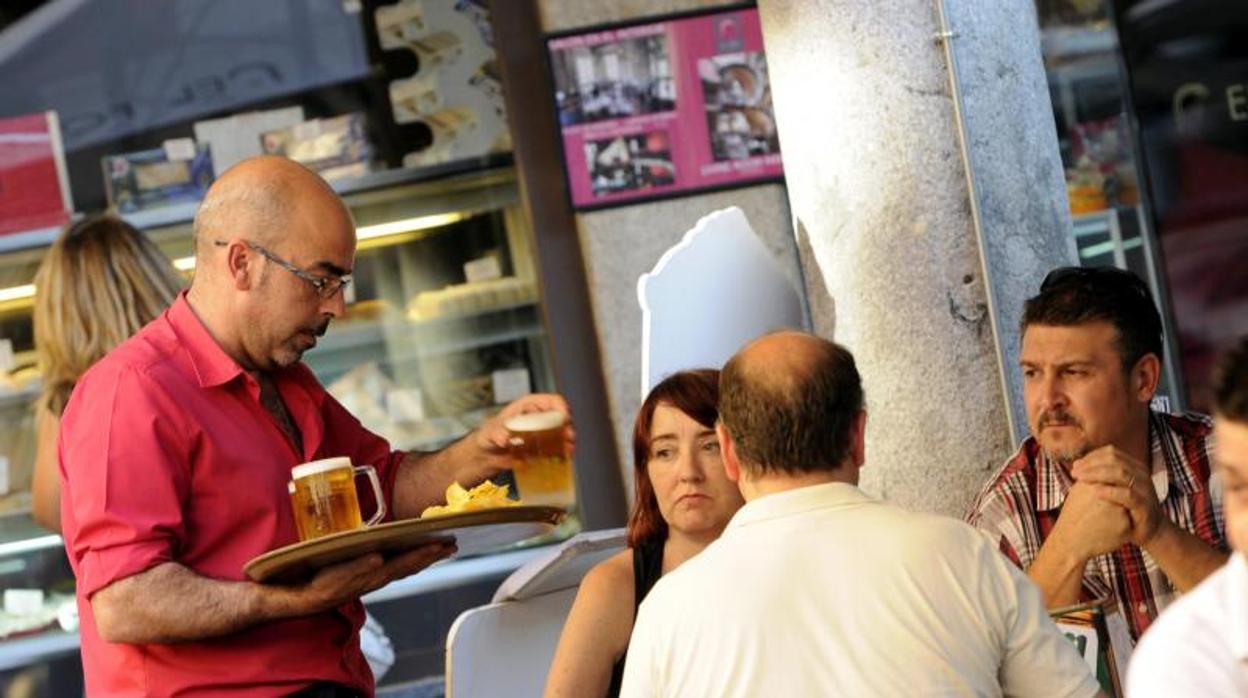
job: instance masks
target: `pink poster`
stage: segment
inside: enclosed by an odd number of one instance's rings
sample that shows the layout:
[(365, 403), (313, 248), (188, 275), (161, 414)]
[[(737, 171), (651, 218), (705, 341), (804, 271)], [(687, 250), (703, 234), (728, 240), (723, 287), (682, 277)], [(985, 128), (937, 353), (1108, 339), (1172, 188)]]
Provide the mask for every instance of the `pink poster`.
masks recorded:
[(56, 112), (41, 113), (0, 119), (0, 235), (59, 226), (69, 221), (71, 207)]
[(767, 68), (757, 10), (752, 8), (554, 38), (548, 41), (566, 164), (574, 207), (591, 208), (626, 201), (781, 177), (783, 171), (772, 107)]

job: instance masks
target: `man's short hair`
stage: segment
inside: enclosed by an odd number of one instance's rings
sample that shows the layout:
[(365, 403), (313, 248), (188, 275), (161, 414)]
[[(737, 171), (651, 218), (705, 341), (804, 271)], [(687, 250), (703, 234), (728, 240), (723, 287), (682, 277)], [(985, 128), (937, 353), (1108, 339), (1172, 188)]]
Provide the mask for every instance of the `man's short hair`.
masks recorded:
[(1021, 328), (1023, 334), (1030, 325), (1069, 327), (1101, 321), (1110, 323), (1118, 331), (1118, 348), (1124, 371), (1129, 371), (1144, 356), (1150, 353), (1161, 359), (1163, 355), (1162, 325), (1159, 313), (1146, 283), (1132, 272), (1112, 267), (1064, 267), (1052, 270), (1042, 282), (1039, 294), (1025, 302)]
[(1239, 422), (1248, 422), (1248, 336), (1246, 336), (1225, 356), (1220, 366), (1215, 392), (1215, 402), (1216, 412), (1224, 418)]
[(796, 368), (782, 369), (735, 356), (720, 373), (720, 418), (732, 437), (743, 466), (749, 474), (778, 473), (795, 474), (837, 470), (850, 455), (850, 441), (854, 420), (863, 409), (864, 398), (860, 378), (853, 356), (846, 348), (828, 341), (816, 339), (810, 360)]

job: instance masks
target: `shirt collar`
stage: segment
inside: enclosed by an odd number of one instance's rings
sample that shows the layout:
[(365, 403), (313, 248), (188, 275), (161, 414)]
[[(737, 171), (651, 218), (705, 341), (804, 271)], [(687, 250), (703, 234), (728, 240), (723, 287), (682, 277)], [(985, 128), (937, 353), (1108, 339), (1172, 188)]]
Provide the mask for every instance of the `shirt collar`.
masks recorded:
[(1042, 448), (1037, 444), (1036, 473), (1036, 505), (1037, 511), (1050, 511), (1059, 508), (1062, 504), (1073, 482), (1066, 470), (1057, 462), (1049, 459)]
[(854, 506), (877, 502), (854, 485), (841, 482), (832, 482), (822, 484), (806, 486), (762, 496), (746, 503), (732, 518), (725, 529), (731, 529), (801, 513), (815, 509), (822, 509)]
[[(1151, 477), (1158, 502), (1165, 501), (1170, 489), (1170, 477), (1169, 473), (1171, 468), (1177, 469), (1185, 466), (1182, 458), (1171, 444), (1166, 442), (1179, 438), (1168, 427), (1160, 414), (1150, 409), (1149, 418), (1149, 432)], [(1176, 462), (1172, 463), (1169, 454), (1176, 454), (1174, 458)]]
[(201, 387), (212, 387), (225, 384), (245, 373), (241, 366), (224, 351), (189, 304), (186, 298), (187, 291), (181, 291), (167, 312), (168, 320), (190, 360)]
[[(1157, 412), (1149, 410), (1149, 433), (1151, 478), (1158, 501), (1164, 501), (1169, 491), (1169, 469), (1182, 467), (1180, 451), (1166, 441), (1177, 437)], [(1064, 468), (1058, 462), (1050, 461), (1037, 443), (1036, 468), (1037, 478), (1036, 507), (1038, 511), (1050, 511), (1061, 507), (1073, 481)], [(1171, 459), (1180, 459), (1177, 463), (1170, 464)]]

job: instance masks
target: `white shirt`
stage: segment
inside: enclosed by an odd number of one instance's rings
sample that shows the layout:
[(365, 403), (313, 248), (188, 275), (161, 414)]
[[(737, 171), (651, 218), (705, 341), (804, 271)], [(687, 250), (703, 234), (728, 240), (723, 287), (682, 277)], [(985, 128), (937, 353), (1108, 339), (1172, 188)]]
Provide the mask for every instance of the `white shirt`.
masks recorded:
[(1248, 696), (1248, 566), (1242, 553), (1231, 554), (1227, 563), (1164, 611), (1143, 636), (1132, 656), (1127, 679), (1127, 695), (1133, 697), (1192, 695), (1197, 696)]
[(1089, 668), (1046, 615), (1038, 589), (981, 534), (955, 519), (908, 512), (872, 499), (850, 484), (830, 483), (768, 495), (749, 502), (733, 517), (721, 538), (674, 571), (662, 577), (641, 605), (629, 648), (621, 695), (627, 698), (658, 696), (910, 696), (977, 695), (1086, 696), (1099, 690)]

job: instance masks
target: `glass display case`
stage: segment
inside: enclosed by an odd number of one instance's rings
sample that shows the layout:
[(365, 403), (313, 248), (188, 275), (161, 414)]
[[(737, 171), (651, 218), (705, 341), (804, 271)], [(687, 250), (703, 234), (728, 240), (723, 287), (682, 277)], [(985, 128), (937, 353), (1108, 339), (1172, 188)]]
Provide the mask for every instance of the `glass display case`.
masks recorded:
[[(332, 324), (328, 333), (304, 358), (323, 384), (370, 429), (388, 438), (396, 448), (435, 449), (461, 436), (518, 394), (553, 389), (528, 232), (518, 209), (518, 194), (513, 171), (505, 164), (468, 171), (462, 167), (390, 172), (335, 182), (356, 217), (359, 247), (346, 315)], [(0, 327), (14, 345), (15, 365), (0, 393), (0, 454), (9, 460), (10, 492), (1, 502), (5, 512), (25, 509), (34, 447), (32, 402), (39, 389), (30, 324), (33, 290), (29, 288), (43, 248), (7, 249), (0, 237), (0, 294), (21, 295), (0, 308)], [(192, 272), (190, 220), (194, 205), (125, 216), (147, 233), (181, 269)]]

